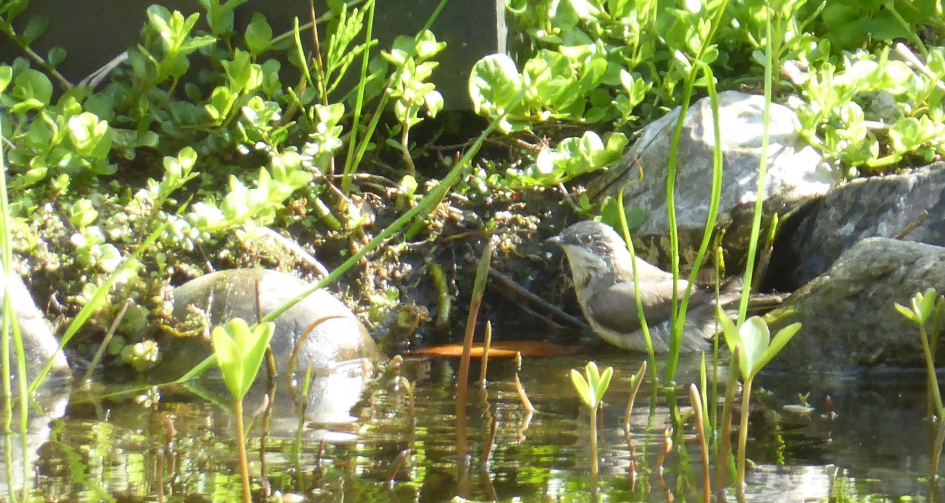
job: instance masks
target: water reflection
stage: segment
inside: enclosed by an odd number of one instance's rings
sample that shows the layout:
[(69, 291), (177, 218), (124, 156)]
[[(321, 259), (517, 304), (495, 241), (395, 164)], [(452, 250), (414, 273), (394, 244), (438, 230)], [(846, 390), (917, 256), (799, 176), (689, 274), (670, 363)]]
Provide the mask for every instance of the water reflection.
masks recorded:
[[(459, 491), (455, 423), (455, 362), (435, 359), (405, 362), (400, 374), (413, 386), (412, 407), (407, 383), (389, 375), (373, 380), (356, 367), (318, 379), (301, 423), (294, 403), (283, 396), (274, 406), (264, 458), (260, 458), (262, 417), (256, 417), (249, 447), (252, 473), (258, 492), (265, 459), (265, 485), (270, 494), (295, 494), (305, 501), (445, 501)], [(925, 388), (923, 374), (813, 379), (794, 375), (763, 375), (758, 400), (754, 401), (749, 456), (758, 464), (748, 477), (747, 502), (857, 500), (873, 495), (892, 499), (925, 497), (934, 427), (925, 418)], [(164, 390), (161, 400), (147, 407), (133, 395), (91, 400), (74, 396), (63, 417), (46, 416), (46, 436), (36, 440), (26, 461), (36, 475), (32, 490), (36, 499), (63, 501), (122, 499), (155, 501), (159, 493), (169, 501), (229, 500), (240, 495), (232, 421), (226, 393), (206, 388)], [(470, 387), (468, 430), (470, 459), (467, 496), (472, 500), (570, 501), (590, 498), (587, 412), (571, 388), (567, 371), (583, 366), (590, 357), (525, 360), (518, 375), (537, 411), (529, 420), (511, 378), (517, 369), (512, 361), (490, 363), (488, 385)], [(702, 468), (690, 422), (678, 440), (684, 448), (666, 456), (661, 477), (657, 465), (664, 429), (671, 421), (661, 397), (652, 402), (649, 388), (641, 390), (631, 422), (629, 444), (622, 427), (631, 376), (641, 362), (623, 355), (594, 355), (601, 366), (615, 366), (615, 376), (607, 395), (600, 434), (601, 464), (599, 491), (600, 500), (635, 501), (700, 500)], [(784, 406), (798, 403), (797, 395), (810, 392), (808, 414)], [(835, 416), (827, 416), (826, 396), (830, 396)], [(679, 382), (695, 380), (690, 371)]]

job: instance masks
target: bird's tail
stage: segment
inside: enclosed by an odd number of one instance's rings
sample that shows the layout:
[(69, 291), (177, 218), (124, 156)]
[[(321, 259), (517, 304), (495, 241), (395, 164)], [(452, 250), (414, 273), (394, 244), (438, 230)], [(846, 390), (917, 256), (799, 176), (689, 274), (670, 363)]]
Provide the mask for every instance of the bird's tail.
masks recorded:
[[(739, 277), (734, 277), (723, 282), (720, 286), (720, 291), (718, 304), (722, 306), (727, 311), (731, 309), (736, 309), (741, 298), (743, 285), (743, 278)], [(748, 312), (749, 315), (758, 315), (763, 314), (780, 306), (787, 296), (783, 294), (751, 294), (749, 299)]]

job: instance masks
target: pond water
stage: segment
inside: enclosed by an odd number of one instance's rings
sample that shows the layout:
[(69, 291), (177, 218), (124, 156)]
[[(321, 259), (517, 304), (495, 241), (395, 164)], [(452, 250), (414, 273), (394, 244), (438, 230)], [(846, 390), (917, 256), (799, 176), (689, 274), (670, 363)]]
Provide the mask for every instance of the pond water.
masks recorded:
[[(643, 360), (610, 351), (606, 354), (524, 359), (518, 376), (537, 413), (527, 415), (513, 381), (517, 367), (513, 360), (490, 361), (488, 385), (471, 384), (468, 405), (469, 465), (465, 475), (458, 469), (455, 391), (458, 360), (430, 358), (404, 361), (400, 374), (415, 385), (412, 404), (403, 381), (386, 374), (369, 382), (359, 394), (363, 376), (354, 371), (339, 380), (320, 383), (332, 392), (310, 403), (306, 420), (300, 422), (292, 400), (277, 400), (264, 441), (260, 436), (262, 417), (256, 416), (249, 444), (250, 472), (256, 486), (255, 501), (263, 501), (263, 490), (275, 501), (447, 501), (458, 495), (480, 501), (701, 501), (701, 456), (691, 420), (676, 439), (686, 447), (667, 454), (660, 471), (658, 465), (669, 417), (662, 397), (654, 399), (645, 384), (638, 397), (627, 436), (622, 425), (632, 376)], [(163, 390), (159, 401), (144, 391), (102, 399), (116, 387), (44, 397), (45, 417), (34, 413), (24, 461), (19, 436), (8, 436), (4, 449), (7, 470), (1, 476), (6, 486), (0, 495), (6, 502), (22, 495), (24, 477), (30, 479), (30, 501), (239, 501), (241, 493), (232, 415), (221, 386)], [(746, 500), (762, 502), (939, 500), (926, 482), (936, 429), (926, 420), (926, 394), (923, 373), (850, 376), (765, 375), (758, 378), (751, 416), (749, 457), (756, 463), (748, 478)], [(616, 369), (606, 397), (599, 434), (600, 478), (595, 491), (589, 473), (589, 414), (574, 393), (568, 374), (570, 368), (582, 368), (589, 359)], [(679, 383), (698, 381), (697, 360), (686, 360)], [(481, 462), (493, 423), (496, 431), (487, 463)], [(807, 393), (811, 411), (798, 410), (798, 395)], [(689, 391), (679, 393), (685, 415)], [(259, 400), (250, 396), (246, 411), (253, 411)], [(474, 363), (470, 380), (475, 382), (480, 370)]]

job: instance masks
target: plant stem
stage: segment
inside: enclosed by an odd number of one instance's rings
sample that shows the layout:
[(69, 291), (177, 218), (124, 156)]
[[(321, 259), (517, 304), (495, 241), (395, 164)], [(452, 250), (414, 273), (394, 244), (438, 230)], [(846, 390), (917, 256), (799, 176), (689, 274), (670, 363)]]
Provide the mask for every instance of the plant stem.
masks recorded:
[(729, 374), (726, 383), (726, 390), (721, 421), (721, 433), (719, 438), (720, 444), (718, 448), (716, 483), (717, 490), (721, 490), (729, 485), (729, 469), (731, 453), (731, 428), (732, 422), (733, 406), (735, 399), (735, 390), (738, 380), (738, 371), (737, 352), (734, 352), (729, 365)]
[(943, 414), (943, 404), (937, 379), (937, 375), (934, 362), (934, 356), (931, 351), (927, 333), (924, 324), (919, 324), (920, 337), (925, 355), (928, 377), (928, 381), (929, 389), (935, 404), (936, 412), (941, 422)]
[(631, 256), (632, 271), (632, 275), (634, 286), (634, 297), (636, 301), (637, 312), (646, 344), (648, 361), (652, 372), (652, 380), (655, 390), (659, 381), (656, 362), (655, 352), (642, 304), (642, 297), (640, 293), (638, 273), (637, 271), (635, 250), (630, 235), (623, 203), (623, 190), (620, 190), (617, 197), (622, 234), (625, 240)]
[[(365, 32), (365, 49), (362, 54), (362, 61), (353, 118), (352, 132), (350, 137), (341, 186), (342, 191), (346, 196), (350, 193), (353, 173), (357, 167), (357, 162), (361, 157), (355, 157), (355, 152), (361, 121), (361, 114), (364, 101), (364, 96), (370, 52), (369, 46), (372, 39), (375, 1), (369, 0), (367, 16), (367, 24)], [(370, 136), (369, 132), (363, 141), (366, 143)]]
[(467, 435), (467, 394), (471, 347), (473, 341), (476, 323), (487, 283), (493, 248), (493, 243), (489, 241), (479, 261), (470, 304), (463, 346), (463, 352), (458, 373), (458, 379), (455, 405), (456, 409), (456, 447), (460, 462), (458, 466), (462, 472), (458, 475), (461, 480), (464, 475), (466, 466), (465, 460), (468, 452)]
[(690, 399), (693, 407), (694, 415), (696, 422), (696, 430), (701, 452), (701, 458), (703, 466), (703, 499), (704, 503), (710, 503), (711, 499), (711, 487), (709, 469), (709, 455), (705, 432), (705, 427), (701, 395), (696, 385), (692, 384), (690, 387)]
[[(744, 277), (744, 287), (740, 302), (737, 323), (741, 324), (746, 319), (755, 261), (757, 252), (763, 206), (765, 200), (766, 186), (766, 175), (768, 163), (769, 129), (771, 118), (771, 112), (773, 69), (773, 50), (770, 43), (765, 43), (765, 57), (764, 100), (759, 168), (756, 189), (756, 199)], [(771, 11), (769, 7), (766, 11), (766, 37), (770, 42), (772, 29), (771, 20)]]
[(748, 427), (749, 407), (752, 383), (752, 379), (746, 379), (743, 384), (742, 397), (742, 407), (740, 419), (737, 465), (737, 488), (743, 488), (745, 483), (745, 470)]
[(592, 486), (597, 486), (599, 468), (598, 463), (597, 429), (597, 413), (599, 404), (596, 404), (590, 408), (590, 445), (591, 467), (591, 476)]
[(931, 460), (929, 482), (935, 486), (937, 483), (937, 476), (940, 458), (942, 453), (943, 445), (945, 442), (945, 423), (940, 416), (939, 419), (939, 425), (933, 450)]
[(416, 171), (408, 145), (409, 137), (408, 139), (409, 127), (409, 118), (412, 114), (413, 108), (411, 106), (406, 115), (408, 119), (404, 122), (401, 137), (400, 145), (403, 157), (407, 167), (408, 174), (413, 177), (416, 177)]
[(237, 447), (243, 493), (243, 499), (244, 503), (251, 503), (252, 501), (245, 444), (246, 437), (245, 436), (243, 416), (243, 407), (242, 398), (235, 399), (235, 414), (237, 434)]
[[(675, 200), (675, 186), (677, 171), (677, 162), (678, 148), (685, 119), (692, 97), (698, 71), (694, 64), (686, 79), (683, 92), (683, 100), (680, 106), (680, 114), (677, 120), (671, 141), (667, 172), (666, 200), (670, 234), (671, 258), (671, 269), (674, 287), (671, 298), (671, 319), (673, 320), (670, 338), (670, 351), (665, 375), (668, 382), (674, 382), (681, 344), (685, 312), (680, 310), (678, 291), (675, 287), (679, 279), (679, 240), (676, 215)], [(702, 61), (712, 45), (712, 40), (722, 22), (722, 17), (728, 5), (728, 0), (723, 0), (717, 8), (714, 18), (711, 22), (709, 32), (703, 41), (694, 61), (698, 63)], [(720, 134), (716, 126), (716, 135)], [(688, 291), (684, 297), (690, 296)]]

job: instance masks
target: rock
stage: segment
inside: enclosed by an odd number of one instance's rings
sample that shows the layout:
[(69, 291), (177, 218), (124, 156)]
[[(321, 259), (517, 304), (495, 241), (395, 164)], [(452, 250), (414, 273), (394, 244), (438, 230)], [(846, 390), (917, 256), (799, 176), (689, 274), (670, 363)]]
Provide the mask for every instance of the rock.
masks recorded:
[[(733, 91), (719, 93), (719, 121), (722, 131), (724, 173), (719, 213), (719, 222), (733, 221), (726, 234), (726, 249), (746, 250), (756, 195), (757, 172), (760, 162), (764, 97)], [(673, 132), (680, 113), (678, 109), (648, 125), (623, 160), (588, 186), (589, 197), (598, 202), (606, 195), (615, 196), (617, 190), (628, 182), (635, 182), (639, 175), (637, 161), (643, 169), (643, 179), (636, 183), (631, 183), (623, 190), (626, 208), (642, 207), (647, 213), (646, 220), (632, 233), (647, 242), (651, 236), (664, 237), (669, 235), (666, 194), (667, 169)], [(798, 135), (795, 112), (783, 106), (772, 103), (768, 152), (766, 214), (782, 213), (828, 191), (838, 181), (838, 174), (831, 171), (818, 153)], [(710, 101), (705, 97), (691, 106), (687, 113), (679, 145), (677, 161), (676, 210), (683, 260), (687, 258), (686, 243), (698, 248), (708, 215), (713, 174), (714, 131)]]
[(764, 286), (781, 291), (793, 291), (826, 271), (842, 253), (864, 239), (870, 237), (894, 238), (903, 234), (902, 239), (941, 246), (945, 246), (945, 213), (942, 209), (945, 202), (945, 163), (940, 162), (904, 174), (858, 179), (837, 188), (824, 197), (813, 202), (786, 221), (776, 241), (769, 271)]
[[(42, 311), (39, 310), (30, 292), (21, 278), (18, 274), (12, 274), (10, 278), (9, 288), (11, 293), (12, 306), (18, 320), (23, 342), (28, 380), (33, 381), (51, 358), (53, 363), (48, 377), (66, 379), (71, 379), (71, 371), (63, 352), (59, 350), (59, 343)], [(11, 359), (13, 371), (16, 372), (16, 362)], [(0, 288), (0, 302), (2, 302), (4, 293)], [(15, 350), (11, 344), (11, 355), (15, 355)], [(0, 277), (3, 277), (3, 269), (0, 265)]]
[(883, 238), (869, 238), (857, 243), (842, 255), (829, 270), (794, 293), (782, 306), (767, 315), (773, 333), (790, 323), (801, 322), (802, 328), (777, 356), (773, 363), (794, 370), (826, 371), (844, 371), (880, 366), (924, 368), (924, 357), (917, 327), (895, 310), (894, 303), (909, 306), (915, 293), (931, 287), (945, 293), (945, 248), (929, 245)]
[[(325, 289), (316, 291), (278, 317), (271, 345), (279, 374), (285, 376), (289, 368), (289, 362), (297, 344), (301, 344), (294, 367), (296, 371), (304, 372), (311, 363), (314, 375), (323, 375), (345, 362), (360, 359), (375, 361), (382, 358), (374, 342), (362, 324), (350, 310)], [(236, 269), (213, 273), (190, 281), (174, 290), (174, 317), (182, 321), (196, 311), (207, 312), (211, 325), (223, 324), (239, 316), (252, 325), (256, 320), (256, 279), (260, 281), (260, 301), (263, 317), (312, 286), (289, 274), (261, 269)], [(181, 376), (212, 353), (212, 347), (208, 337), (201, 336), (185, 337), (166, 335), (160, 342), (164, 360), (155, 370), (164, 377)], [(302, 341), (303, 334), (314, 324), (312, 332)]]

